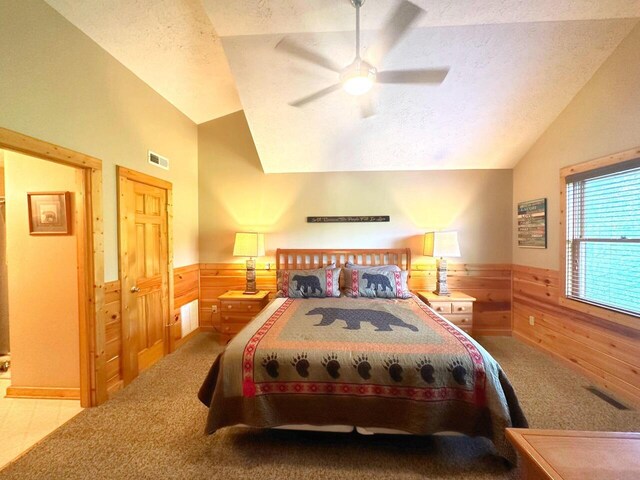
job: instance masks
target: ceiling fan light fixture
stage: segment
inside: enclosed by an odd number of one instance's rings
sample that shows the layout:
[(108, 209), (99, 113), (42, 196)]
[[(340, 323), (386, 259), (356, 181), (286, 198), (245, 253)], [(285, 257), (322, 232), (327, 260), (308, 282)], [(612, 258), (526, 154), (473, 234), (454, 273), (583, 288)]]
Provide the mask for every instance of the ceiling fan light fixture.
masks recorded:
[(356, 96), (366, 94), (372, 87), (375, 82), (377, 72), (375, 68), (366, 62), (358, 59), (342, 72), (341, 77), (343, 88), (348, 94)]

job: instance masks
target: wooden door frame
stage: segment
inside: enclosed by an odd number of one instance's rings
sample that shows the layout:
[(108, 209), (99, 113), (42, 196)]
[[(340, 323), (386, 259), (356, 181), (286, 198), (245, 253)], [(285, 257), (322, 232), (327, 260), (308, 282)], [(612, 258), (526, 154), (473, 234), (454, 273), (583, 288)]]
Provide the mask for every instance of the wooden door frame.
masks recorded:
[(79, 182), (83, 186), (82, 201), (76, 201), (78, 268), (79, 345), (80, 359), (80, 399), (82, 407), (95, 406), (107, 401), (104, 301), (104, 233), (102, 210), (102, 160), (4, 128), (0, 127), (0, 148), (22, 153), (34, 157), (72, 167), (77, 169)]
[(122, 292), (121, 298), (122, 338), (122, 367), (124, 387), (138, 375), (137, 371), (132, 373), (129, 363), (130, 353), (127, 334), (130, 330), (129, 318), (125, 311), (125, 289), (130, 288), (126, 281), (126, 272), (128, 268), (128, 260), (125, 254), (127, 250), (126, 235), (122, 235), (126, 230), (126, 218), (123, 207), (125, 190), (123, 186), (124, 181), (129, 180), (165, 190), (166, 194), (167, 212), (166, 216), (167, 228), (167, 296), (168, 313), (163, 325), (164, 356), (169, 353), (171, 319), (173, 315), (174, 304), (173, 251), (173, 202), (172, 183), (152, 176), (117, 165), (116, 170), (118, 194), (118, 220), (119, 274)]

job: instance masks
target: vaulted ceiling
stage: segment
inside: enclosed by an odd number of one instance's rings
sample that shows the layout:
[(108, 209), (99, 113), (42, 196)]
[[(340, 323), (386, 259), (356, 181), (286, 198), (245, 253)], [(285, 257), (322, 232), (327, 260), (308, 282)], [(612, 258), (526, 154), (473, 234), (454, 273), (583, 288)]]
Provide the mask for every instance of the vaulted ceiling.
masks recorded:
[[(446, 68), (450, 71), (441, 85), (375, 85), (370, 95), (377, 115), (361, 119), (359, 100), (339, 90), (297, 109), (288, 103), (337, 82), (336, 74), (274, 49), (283, 38), (326, 56), (346, 67), (353, 59), (355, 11), (348, 0), (132, 0), (90, 1), (46, 0), (51, 5), (198, 124), (243, 108), (265, 173), (289, 172), (487, 168), (512, 168), (565, 107), (639, 21), (640, 0), (466, 0), (412, 0), (426, 12), (377, 68), (392, 69)], [(362, 9), (364, 57), (399, 0), (368, 0)]]

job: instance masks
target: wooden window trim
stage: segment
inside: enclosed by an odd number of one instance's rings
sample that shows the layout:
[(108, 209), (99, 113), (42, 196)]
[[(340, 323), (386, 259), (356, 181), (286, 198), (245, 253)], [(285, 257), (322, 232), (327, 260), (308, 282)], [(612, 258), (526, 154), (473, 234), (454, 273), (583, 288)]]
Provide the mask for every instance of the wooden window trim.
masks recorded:
[(560, 277), (561, 288), (559, 302), (562, 306), (601, 318), (610, 322), (628, 327), (640, 331), (640, 319), (636, 316), (627, 314), (610, 309), (571, 299), (566, 296), (566, 244), (567, 240), (566, 233), (566, 193), (567, 177), (576, 174), (614, 165), (640, 157), (640, 147), (632, 149), (560, 169)]

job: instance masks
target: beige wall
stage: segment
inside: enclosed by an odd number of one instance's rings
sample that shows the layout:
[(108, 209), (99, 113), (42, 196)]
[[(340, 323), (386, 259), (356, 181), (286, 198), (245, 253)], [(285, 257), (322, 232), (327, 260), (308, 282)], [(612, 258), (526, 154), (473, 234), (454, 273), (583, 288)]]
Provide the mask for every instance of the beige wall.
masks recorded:
[[(264, 175), (243, 112), (238, 112), (199, 126), (200, 262), (240, 262), (244, 260), (232, 257), (234, 231), (254, 230), (266, 232), (267, 255), (271, 257), (276, 248), (412, 247), (415, 262), (429, 261), (422, 256), (422, 234), (433, 229), (458, 229), (464, 263), (511, 263), (510, 213), (512, 197), (512, 172), (508, 170), (482, 170), (423, 172), (371, 172), (349, 173), (281, 174)], [(312, 215), (379, 215), (391, 215), (391, 223), (333, 224), (306, 224), (306, 217)]]
[(564, 166), (571, 165), (640, 146), (640, 23), (634, 29), (537, 142), (527, 155), (520, 161), (514, 170), (514, 180), (512, 217), (515, 225), (516, 206), (518, 202), (541, 197), (548, 197), (548, 248), (544, 250), (517, 248), (517, 231), (513, 231), (513, 262), (518, 264), (559, 270), (559, 169)]
[(75, 169), (11, 152), (5, 152), (7, 255), (9, 298), (9, 311), (11, 324), (10, 339), (12, 358), (12, 385), (23, 387), (79, 387), (79, 333), (77, 271), (77, 240), (75, 234), (66, 236), (31, 236), (29, 232), (27, 192), (62, 191), (74, 192), (77, 188)]
[[(117, 225), (115, 165), (119, 164), (172, 182), (174, 186), (174, 217), (175, 267), (198, 262), (198, 197), (197, 126), (45, 3), (40, 0), (3, 0), (0, 4), (0, 126), (91, 155), (103, 160), (104, 181), (105, 275), (107, 281), (117, 279)], [(148, 148), (172, 160), (170, 172), (146, 164), (146, 157)]]
[(4, 196), (5, 192), (4, 187), (4, 154), (1, 150), (0, 153), (0, 197)]

